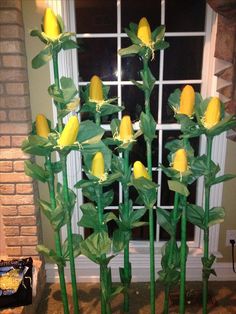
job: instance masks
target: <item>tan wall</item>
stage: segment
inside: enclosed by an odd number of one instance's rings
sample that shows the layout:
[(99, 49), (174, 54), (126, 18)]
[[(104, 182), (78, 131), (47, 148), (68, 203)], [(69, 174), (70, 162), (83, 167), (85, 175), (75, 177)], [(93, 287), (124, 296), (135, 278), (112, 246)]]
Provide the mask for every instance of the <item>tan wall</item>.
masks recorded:
[[(234, 179), (225, 183), (224, 182), (223, 196), (223, 200), (222, 205), (225, 209), (226, 215), (224, 223), (221, 224), (220, 231), (219, 246), (219, 250), (222, 254), (224, 258), (220, 259), (219, 258), (219, 262), (231, 262), (231, 247), (226, 247), (225, 243), (226, 241), (226, 230), (231, 229), (236, 229), (236, 179)], [(225, 173), (236, 174), (236, 142), (229, 140), (227, 142), (227, 152), (225, 169)]]
[[(49, 70), (49, 66), (45, 65), (39, 69), (36, 70), (31, 68), (31, 61), (36, 54), (45, 46), (38, 38), (29, 36), (30, 30), (36, 28), (40, 29), (41, 25), (41, 21), (44, 11), (46, 5), (44, 0), (22, 0), (23, 18), (24, 18), (25, 34), (26, 52), (27, 56), (28, 70), (30, 93), (30, 99), (32, 110), (32, 117), (34, 122), (35, 117), (38, 113), (42, 113), (46, 115), (52, 121), (52, 110), (51, 99), (48, 95), (47, 90), (50, 83)], [(54, 248), (53, 233), (51, 227), (47, 219), (42, 214), (43, 239), (44, 245)], [(46, 184), (39, 183), (39, 191), (41, 199), (48, 199), (47, 187)], [(43, 158), (38, 158), (36, 162), (43, 163)]]
[[(49, 69), (48, 64), (37, 70), (31, 69), (31, 60), (39, 51), (44, 46), (41, 42), (35, 38), (29, 36), (29, 32), (26, 31), (36, 27), (40, 27), (42, 17), (45, 5), (45, 0), (22, 0), (23, 4), (23, 12), (26, 35), (26, 48), (28, 59), (28, 68), (30, 87), (30, 93), (33, 119), (38, 112), (46, 114), (49, 119), (52, 119), (51, 101), (47, 93), (47, 89), (50, 83), (49, 80)], [(225, 256), (219, 262), (231, 262), (231, 253), (230, 248), (225, 246), (225, 235), (227, 229), (236, 229), (236, 179), (235, 179), (224, 184), (223, 201), (223, 205), (226, 209), (226, 216), (225, 221), (222, 225), (221, 223), (219, 245), (219, 251)], [(236, 142), (228, 141), (226, 164), (225, 173), (236, 173), (236, 164), (235, 160), (236, 152)], [(46, 245), (53, 247), (53, 237), (50, 225), (46, 219), (42, 216), (43, 226), (43, 238)], [(44, 199), (47, 198), (47, 187), (41, 183), (39, 187), (40, 191), (40, 197)]]

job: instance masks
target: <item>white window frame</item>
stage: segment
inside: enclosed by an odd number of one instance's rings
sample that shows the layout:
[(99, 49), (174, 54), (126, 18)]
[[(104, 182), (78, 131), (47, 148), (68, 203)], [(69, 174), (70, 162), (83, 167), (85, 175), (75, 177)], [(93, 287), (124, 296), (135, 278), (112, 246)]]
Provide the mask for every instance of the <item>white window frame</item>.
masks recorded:
[[(216, 95), (216, 77), (214, 77), (214, 69), (215, 65), (214, 52), (217, 22), (217, 16), (207, 4), (206, 16), (207, 16), (206, 32), (192, 32), (186, 33), (179, 32), (175, 33), (171, 32), (166, 33), (167, 41), (169, 36), (201, 36), (206, 34), (204, 48), (202, 77), (207, 78), (203, 80), (188, 80), (164, 81), (162, 75), (163, 71), (164, 51), (160, 51), (160, 61), (159, 80), (155, 83), (159, 85), (159, 103), (161, 103), (162, 97), (162, 84), (171, 84), (180, 83), (193, 84), (198, 83), (202, 84), (201, 91), (202, 96), (205, 97), (212, 95)], [(149, 276), (148, 269), (149, 258), (147, 241), (131, 241), (131, 259), (133, 262), (134, 275), (133, 273), (134, 280), (138, 281), (147, 280)], [(75, 32), (75, 15), (74, 0), (47, 0), (48, 4), (56, 13), (61, 15), (65, 23), (67, 29)], [(75, 50), (60, 53), (59, 62), (60, 75), (68, 76), (72, 78), (78, 87), (78, 80), (77, 53)], [(190, 248), (190, 252), (188, 262), (187, 276), (191, 276), (192, 271), (199, 265), (202, 254), (203, 240), (203, 233), (200, 229), (196, 227), (194, 241), (187, 242)], [(80, 256), (76, 262), (80, 279), (83, 281), (90, 281), (97, 280), (98, 273), (96, 265), (89, 261), (84, 256)], [(73, 187), (76, 182), (81, 179), (82, 168), (81, 165), (81, 159), (76, 152), (71, 152), (68, 162), (69, 186)], [(221, 173), (224, 173), (224, 168), (226, 152), (226, 134), (224, 133), (214, 139), (213, 156), (213, 160), (220, 165)], [(83, 235), (83, 228), (79, 228), (77, 224), (81, 216), (80, 207), (82, 200), (82, 195), (80, 190), (74, 190), (78, 197), (72, 220), (72, 224), (73, 232), (79, 232)], [(219, 224), (210, 228), (210, 237), (209, 250), (217, 256), (221, 256), (218, 251), (219, 229)], [(117, 38), (118, 50), (121, 46), (121, 38), (127, 35), (121, 32), (120, 17), (120, 10), (118, 10), (118, 39), (116, 34), (85, 34), (77, 37), (95, 38), (102, 37), (113, 37)], [(222, 202), (223, 183), (212, 188), (211, 201), (211, 206), (220, 206)], [(159, 124), (156, 129), (160, 129), (159, 138), (160, 145), (162, 145), (162, 130), (175, 130), (179, 129), (179, 124)], [(200, 179), (197, 184), (197, 203), (201, 205), (204, 199), (203, 188), (203, 179)], [(157, 224), (156, 254), (157, 258), (156, 267), (160, 269), (160, 248), (164, 243), (158, 241), (159, 229), (159, 225)], [(118, 78), (117, 81), (121, 84), (121, 57), (117, 55)], [(111, 265), (118, 266), (122, 265), (122, 253), (111, 262)], [(200, 139), (200, 154), (205, 152), (206, 142), (204, 136)], [(162, 1), (162, 12), (161, 23), (165, 24), (164, 13), (164, 1)], [(121, 85), (119, 83), (118, 87), (118, 98), (121, 102)], [(111, 81), (107, 81), (106, 85), (117, 85), (117, 82)], [(50, 64), (51, 81), (53, 82), (53, 68)], [(119, 274), (114, 271), (114, 280), (119, 280)], [(66, 239), (66, 232), (64, 228), (62, 231), (62, 239)], [(133, 85), (128, 81), (122, 81), (122, 85)], [(160, 105), (158, 117), (160, 119), (162, 109)], [(161, 181), (161, 175), (159, 171), (158, 178), (159, 185)], [(160, 204), (160, 189), (158, 192), (158, 204)], [(161, 152), (159, 149), (159, 162), (161, 162)], [(56, 123), (56, 113), (54, 108), (54, 119)], [(118, 0), (116, 5), (120, 6), (120, 1)], [(84, 82), (79, 85), (84, 85), (88, 83)], [(52, 274), (55, 280), (56, 274)], [(66, 272), (69, 278), (69, 272)], [(105, 128), (109, 127), (106, 124)]]

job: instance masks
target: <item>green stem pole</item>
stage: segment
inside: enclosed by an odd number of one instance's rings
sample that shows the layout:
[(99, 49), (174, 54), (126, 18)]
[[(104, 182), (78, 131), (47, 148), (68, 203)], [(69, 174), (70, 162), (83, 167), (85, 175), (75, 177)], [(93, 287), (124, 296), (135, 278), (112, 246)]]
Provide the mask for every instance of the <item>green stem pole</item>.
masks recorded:
[[(207, 314), (208, 293), (208, 276), (206, 276), (205, 268), (206, 266), (206, 262), (209, 257), (209, 229), (208, 225), (209, 221), (209, 217), (210, 197), (210, 185), (206, 182), (208, 181), (206, 177), (205, 178), (204, 182), (205, 188), (205, 202), (204, 221), (205, 225), (204, 234), (204, 248), (203, 271), (202, 275), (203, 281), (203, 314)], [(213, 139), (211, 136), (207, 136), (207, 168), (210, 173), (211, 164), (211, 160), (212, 148)]]
[[(58, 62), (58, 52), (53, 52), (52, 58), (53, 62), (53, 66), (54, 76), (55, 85), (58, 91), (59, 91), (60, 87), (59, 77)], [(58, 131), (61, 133), (63, 129), (63, 122), (62, 118), (57, 117), (58, 119)], [(58, 112), (60, 109), (60, 104), (55, 101), (54, 102), (57, 109), (57, 115), (58, 117)]]
[[(125, 279), (124, 290), (124, 300), (123, 309), (125, 313), (129, 313), (129, 290), (131, 274), (130, 271), (129, 250), (129, 240), (127, 240), (125, 245), (124, 252), (124, 275)], [(124, 199), (125, 213), (125, 219), (128, 220), (129, 214), (129, 188), (126, 183), (123, 186)], [(124, 174), (126, 178), (129, 171), (129, 151), (125, 149), (124, 154)]]
[[(168, 258), (168, 265), (170, 265), (172, 264), (174, 248), (174, 244), (176, 243), (176, 229), (178, 216), (179, 198), (179, 193), (176, 192), (175, 194), (174, 201), (173, 215), (172, 224), (172, 228), (173, 226), (174, 233), (171, 237), (171, 243), (170, 252)], [(169, 285), (165, 287), (164, 307), (164, 314), (168, 314), (169, 312), (169, 299), (170, 287)]]
[(100, 126), (101, 124), (101, 116), (100, 112), (96, 112), (95, 115), (95, 122), (97, 126)]
[[(150, 261), (150, 298), (151, 314), (155, 314), (155, 293), (156, 295), (155, 288), (155, 258), (154, 237), (154, 225), (153, 208), (149, 208), (149, 229)], [(152, 178), (152, 141), (147, 139), (146, 141), (147, 159), (148, 173), (151, 180)], [(144, 93), (145, 99), (145, 113), (150, 116), (151, 115), (150, 106), (150, 97), (151, 93), (152, 92), (147, 89), (146, 88)], [(147, 76), (148, 66), (148, 60), (144, 58), (143, 61), (144, 74), (145, 78)]]
[(180, 293), (179, 312), (180, 314), (184, 314), (185, 312), (185, 296), (186, 276), (186, 243), (187, 239), (186, 234), (187, 230), (186, 229), (187, 224), (186, 211), (186, 205), (187, 199), (184, 195), (183, 198), (183, 206), (181, 218), (181, 249), (180, 256), (181, 254), (180, 261)]
[(62, 153), (61, 152), (60, 157), (62, 164), (63, 185), (63, 193), (64, 199), (67, 209), (68, 220), (67, 225), (67, 232), (68, 244), (69, 252), (70, 268), (71, 276), (72, 290), (73, 300), (74, 310), (74, 314), (78, 314), (79, 312), (78, 298), (77, 291), (76, 275), (75, 268), (74, 256), (73, 245), (73, 238), (71, 222), (71, 215), (69, 205), (70, 201), (69, 196), (68, 184), (67, 173), (67, 155)]
[[(56, 207), (55, 191), (54, 180), (54, 174), (52, 170), (51, 157), (49, 157), (51, 156), (45, 157), (45, 167), (49, 174), (48, 187), (49, 187), (50, 201), (52, 209), (53, 211)], [(63, 305), (64, 310), (64, 314), (69, 314), (69, 310), (67, 294), (66, 287), (64, 271), (64, 267), (60, 265), (58, 265), (58, 271), (61, 290), (61, 294)], [(60, 235), (60, 231), (58, 230), (54, 232), (54, 237), (56, 249), (57, 256), (62, 257), (62, 252)]]
[[(107, 265), (103, 263), (100, 263), (100, 289), (101, 309), (101, 314), (111, 314), (111, 306), (106, 297), (108, 295), (106, 281)], [(97, 201), (98, 217), (101, 230), (101, 231), (104, 230), (103, 216), (103, 212), (104, 208), (102, 197), (103, 193), (103, 189), (101, 185), (99, 184), (98, 184), (96, 193), (97, 195)]]

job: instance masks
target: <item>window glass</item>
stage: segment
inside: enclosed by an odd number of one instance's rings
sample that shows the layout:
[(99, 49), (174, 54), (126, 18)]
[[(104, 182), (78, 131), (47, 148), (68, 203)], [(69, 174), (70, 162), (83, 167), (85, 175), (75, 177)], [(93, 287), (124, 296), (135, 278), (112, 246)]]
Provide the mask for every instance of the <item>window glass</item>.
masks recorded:
[(90, 0), (75, 0), (75, 6), (77, 19), (76, 20), (76, 27), (77, 33), (113, 33), (117, 31), (117, 27), (115, 22), (116, 20), (116, 0), (96, 0), (98, 1)]

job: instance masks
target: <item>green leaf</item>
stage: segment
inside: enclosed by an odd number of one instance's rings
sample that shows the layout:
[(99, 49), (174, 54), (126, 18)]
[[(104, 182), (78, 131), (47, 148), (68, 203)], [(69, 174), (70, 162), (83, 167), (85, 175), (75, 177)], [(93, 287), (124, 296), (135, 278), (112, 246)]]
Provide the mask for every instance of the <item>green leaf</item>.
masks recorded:
[(62, 165), (60, 161), (56, 161), (58, 162), (53, 162), (52, 165), (52, 169), (53, 173), (58, 173), (62, 171)]
[(210, 209), (209, 214), (209, 220), (208, 227), (209, 227), (216, 224), (222, 223), (224, 220), (225, 215), (225, 211), (224, 208), (220, 207), (214, 207)]
[(146, 212), (146, 208), (139, 208), (141, 209), (137, 209), (131, 212), (130, 215), (130, 219), (131, 225), (135, 222), (139, 221), (143, 216)]
[(136, 54), (138, 54), (140, 52), (141, 48), (141, 47), (135, 44), (132, 45), (126, 48), (119, 49), (118, 54), (122, 57), (123, 57), (126, 56), (124, 57), (130, 56)]
[(152, 208), (156, 202), (157, 192), (156, 193), (157, 186), (155, 183), (150, 180), (143, 177), (136, 179), (133, 178), (132, 180), (132, 184), (138, 192), (144, 203), (147, 208)]
[(96, 263), (99, 264), (103, 255), (109, 253), (111, 250), (111, 241), (108, 236), (107, 232), (103, 231), (102, 231), (91, 234), (88, 238), (87, 238), (83, 241), (82, 241), (80, 245), (81, 249), (81, 253), (83, 254)]
[(172, 110), (177, 111), (179, 110), (180, 102), (180, 97), (181, 93), (180, 89), (175, 89), (173, 93), (171, 93), (168, 99), (168, 103)]
[(162, 25), (158, 27), (152, 32), (152, 39), (155, 43), (156, 42), (163, 40), (165, 33), (165, 26)]
[(68, 39), (61, 44), (63, 45), (61, 45), (63, 50), (75, 49), (79, 48), (79, 46), (75, 41), (71, 39)]
[(45, 215), (49, 220), (50, 222), (52, 209), (51, 207), (51, 204), (43, 200), (38, 200), (39, 205), (41, 209)]
[(116, 215), (112, 212), (111, 212), (104, 214), (104, 219), (103, 220), (106, 225), (109, 221), (113, 220), (116, 221), (118, 219)]
[(168, 180), (168, 186), (170, 190), (178, 193), (187, 197), (189, 195), (189, 191), (186, 185), (178, 181), (170, 180)]
[(147, 89), (150, 94), (151, 92), (152, 91), (155, 84), (156, 79), (153, 75), (149, 67), (147, 67), (147, 68), (140, 71), (140, 74), (143, 81), (143, 86), (146, 91)]
[(137, 37), (136, 32), (132, 31), (134, 30), (130, 30), (127, 28), (125, 28), (125, 31), (126, 33), (133, 43), (134, 44), (138, 45), (142, 43), (140, 39)]
[[(82, 236), (78, 234), (72, 234), (73, 247), (73, 251), (74, 257), (75, 258), (81, 254), (80, 245), (80, 244), (83, 240)], [(64, 259), (68, 261), (69, 261), (69, 245), (68, 240), (67, 238), (63, 244), (62, 249), (62, 254)]]
[(114, 191), (112, 190), (110, 190), (104, 193), (103, 194), (103, 203), (104, 207), (105, 207), (109, 206), (112, 202), (114, 197)]
[(89, 120), (88, 120), (80, 123), (80, 126), (78, 134), (78, 142), (82, 144), (94, 144), (98, 143), (101, 139), (104, 133), (104, 129), (96, 125), (96, 124)]
[(156, 207), (158, 208), (156, 209), (158, 222), (162, 228), (166, 231), (171, 235), (174, 235), (174, 229), (172, 225), (170, 213), (167, 211), (161, 208)]
[(33, 37), (37, 37), (45, 44), (47, 44), (47, 40), (45, 38), (42, 34), (43, 33), (38, 30), (38, 29), (34, 29), (30, 31), (30, 35)]
[(205, 229), (204, 218), (204, 212), (203, 208), (199, 206), (194, 204), (189, 204), (188, 202), (187, 207), (187, 211), (186, 209), (187, 216), (187, 220), (193, 224), (193, 225), (197, 225), (199, 228), (204, 229)]
[(29, 160), (26, 160), (24, 163), (24, 170), (26, 175), (31, 177), (34, 179), (38, 180), (42, 182), (46, 182), (47, 181), (49, 177), (49, 173), (41, 167), (35, 163), (33, 163)]
[(230, 180), (236, 177), (236, 175), (229, 174), (225, 174), (225, 175), (220, 176), (214, 179), (211, 183), (211, 185), (213, 185), (223, 182)]
[[(131, 282), (132, 276), (132, 267), (130, 262), (129, 261), (128, 271), (127, 269), (125, 273), (124, 268), (119, 268), (120, 278), (123, 285), (127, 284), (128, 286)], [(125, 275), (127, 274), (128, 276)]]
[(53, 250), (48, 248), (43, 245), (37, 245), (37, 251), (41, 254), (48, 258), (52, 263), (55, 263), (59, 266), (65, 266), (66, 264), (64, 258), (62, 257), (57, 256), (56, 252)]
[(155, 137), (156, 139), (156, 122), (151, 114), (147, 114), (143, 112), (142, 111), (140, 118), (140, 127), (145, 137), (150, 141), (152, 141)]
[(39, 136), (35, 135), (31, 135), (24, 141), (23, 142), (21, 148), (26, 153), (39, 156), (48, 156), (52, 150), (53, 148), (52, 142), (51, 144), (49, 141), (49, 140)]
[(32, 63), (32, 68), (36, 69), (39, 68), (44, 65), (48, 63), (52, 58), (52, 44), (48, 45), (37, 55), (33, 58)]
[(144, 91), (145, 91), (144, 85), (143, 84), (138, 82), (134, 80), (131, 80), (132, 83), (141, 90)]
[(130, 239), (130, 234), (129, 232), (125, 232), (119, 229), (116, 229), (113, 233), (113, 243), (112, 241), (113, 248), (113, 252), (116, 253), (117, 253), (123, 250), (126, 244)]

